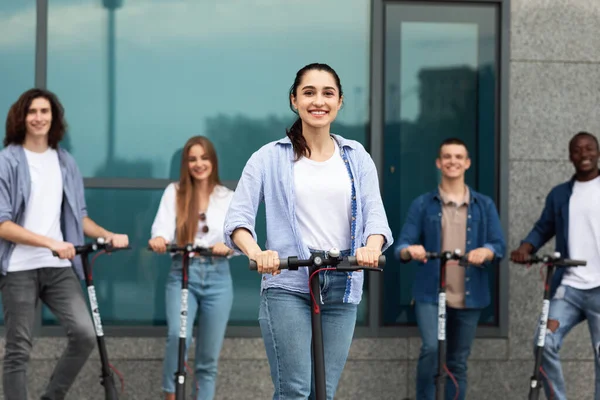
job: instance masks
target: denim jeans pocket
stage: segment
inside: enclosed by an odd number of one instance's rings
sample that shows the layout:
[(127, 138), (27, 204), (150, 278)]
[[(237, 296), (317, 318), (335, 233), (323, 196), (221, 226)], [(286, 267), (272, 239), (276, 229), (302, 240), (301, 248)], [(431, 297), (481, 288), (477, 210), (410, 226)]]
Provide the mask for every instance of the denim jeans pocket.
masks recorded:
[(204, 267), (206, 271), (208, 276), (213, 277), (216, 279), (229, 279), (230, 275), (230, 269), (228, 261), (224, 260), (225, 261), (214, 262), (210, 264), (206, 264), (202, 267)]

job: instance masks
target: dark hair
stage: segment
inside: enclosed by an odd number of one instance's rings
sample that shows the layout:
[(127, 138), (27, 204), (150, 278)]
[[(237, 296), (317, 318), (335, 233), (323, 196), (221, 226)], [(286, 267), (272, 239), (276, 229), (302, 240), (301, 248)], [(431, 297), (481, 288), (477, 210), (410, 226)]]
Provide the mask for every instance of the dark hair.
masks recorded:
[(30, 107), (33, 101), (38, 98), (44, 98), (50, 103), (52, 115), (52, 121), (48, 136), (48, 145), (52, 148), (56, 149), (59, 143), (63, 138), (67, 128), (66, 122), (64, 118), (64, 109), (62, 105), (55, 94), (47, 90), (35, 88), (24, 92), (14, 104), (10, 107), (6, 121), (6, 131), (4, 141), (4, 147), (13, 144), (23, 144), (26, 136), (26, 118)]
[(569, 142), (569, 152), (571, 152), (571, 149), (576, 140), (581, 137), (586, 137), (590, 138), (595, 142), (597, 150), (598, 149), (600, 149), (600, 147), (598, 143), (598, 140), (595, 135), (585, 131), (581, 131), (579, 132), (573, 136)]
[[(342, 88), (338, 74), (329, 65), (321, 63), (312, 63), (305, 66), (297, 72), (294, 82), (289, 91), (289, 105), (291, 110), (296, 114), (298, 114), (297, 110), (293, 108), (292, 95), (295, 99), (297, 95), (297, 91), (302, 79), (307, 72), (312, 70), (325, 71), (332, 75), (335, 81), (339, 93), (340, 99), (343, 95)], [(289, 130), (287, 128), (286, 133), (292, 143), (296, 160), (297, 160), (306, 155), (310, 156), (311, 151), (307, 144), (305, 139), (302, 134), (302, 120), (298, 117)]]
[(454, 137), (453, 137), (443, 140), (439, 147), (438, 152), (438, 157), (441, 157), (441, 151), (443, 146), (448, 145), (459, 145), (463, 146), (466, 149), (467, 153), (467, 157), (468, 155), (468, 149), (466, 143), (462, 140), (458, 138)]

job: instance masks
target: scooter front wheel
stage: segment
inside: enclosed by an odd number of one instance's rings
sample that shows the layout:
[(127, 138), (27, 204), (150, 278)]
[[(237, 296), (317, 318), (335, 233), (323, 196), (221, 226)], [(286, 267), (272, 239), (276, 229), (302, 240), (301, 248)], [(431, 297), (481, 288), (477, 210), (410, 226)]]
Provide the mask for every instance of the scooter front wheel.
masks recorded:
[(119, 399), (118, 392), (115, 386), (113, 377), (114, 376), (110, 375), (109, 376), (105, 376), (103, 379), (102, 385), (104, 386), (105, 392), (105, 400), (117, 400)]

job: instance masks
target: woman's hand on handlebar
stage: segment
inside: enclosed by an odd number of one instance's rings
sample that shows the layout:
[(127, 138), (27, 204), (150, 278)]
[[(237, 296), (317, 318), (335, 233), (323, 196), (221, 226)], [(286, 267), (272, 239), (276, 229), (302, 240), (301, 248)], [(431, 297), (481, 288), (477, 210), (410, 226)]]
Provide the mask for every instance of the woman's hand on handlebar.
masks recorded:
[(118, 234), (114, 233), (105, 238), (107, 242), (111, 244), (113, 248), (124, 248), (128, 246), (129, 242), (128, 235), (124, 234)]
[(166, 251), (166, 247), (169, 242), (165, 239), (162, 237), (156, 237), (151, 239), (150, 239), (148, 243), (153, 252), (159, 253), (165, 253)]
[(282, 271), (279, 268), (279, 257), (277, 252), (272, 250), (266, 250), (264, 251), (257, 251), (249, 255), (250, 259), (255, 261), (257, 265), (257, 271), (262, 274), (268, 274), (277, 275)]
[(372, 267), (377, 268), (378, 266), (379, 257), (382, 253), (380, 249), (373, 247), (369, 247), (365, 246), (357, 249), (356, 252), (356, 261), (359, 266), (368, 267)]
[(211, 250), (214, 256), (225, 256), (230, 255), (234, 252), (230, 248), (225, 245), (225, 244), (221, 242), (212, 246)]
[(368, 237), (364, 247), (357, 248), (355, 256), (358, 266), (363, 266), (365, 267), (378, 268), (379, 258), (382, 254), (381, 250), (385, 242), (384, 236), (379, 234), (368, 235)]
[(73, 244), (68, 242), (52, 240), (52, 241), (48, 247), (51, 251), (56, 252), (58, 257), (61, 259), (67, 259), (71, 260), (76, 256), (75, 248)]

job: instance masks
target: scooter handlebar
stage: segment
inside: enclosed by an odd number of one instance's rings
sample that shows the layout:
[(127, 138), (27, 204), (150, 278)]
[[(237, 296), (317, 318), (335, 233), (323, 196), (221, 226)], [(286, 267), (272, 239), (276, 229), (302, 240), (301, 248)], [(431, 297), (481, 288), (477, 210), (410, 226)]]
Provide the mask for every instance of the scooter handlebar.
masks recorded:
[[(349, 271), (368, 270), (381, 271), (381, 267), (385, 266), (386, 260), (385, 256), (381, 255), (378, 260), (378, 268), (373, 267), (359, 266), (356, 257), (354, 256), (345, 257), (341, 259), (335, 259), (329, 258), (321, 260), (322, 264), (318, 266), (334, 268), (339, 271)], [(279, 259), (279, 269), (296, 269), (299, 267), (314, 265), (315, 259), (300, 260), (296, 257), (291, 257), (287, 258)], [(253, 271), (257, 271), (257, 264), (255, 260), (249, 260), (249, 269)]]
[[(78, 246), (74, 246), (76, 255), (84, 255), (92, 252), (104, 250), (107, 253), (111, 253), (122, 250), (128, 250), (133, 249), (129, 246), (123, 247), (113, 247), (111, 243), (107, 243), (101, 238), (97, 240), (97, 241)], [(58, 253), (53, 250), (52, 252), (53, 256), (58, 257)]]
[[(211, 249), (206, 247), (202, 247), (193, 245), (194, 244), (189, 244), (182, 246), (175, 244), (166, 244), (166, 252), (171, 253), (194, 253), (197, 255), (207, 257), (227, 257), (227, 255), (214, 255)], [(152, 247), (148, 245), (147, 250), (153, 251)]]
[(544, 255), (540, 256), (536, 255), (531, 255), (525, 263), (526, 264), (542, 263), (552, 265), (556, 267), (579, 267), (587, 265), (587, 261), (570, 259), (561, 257), (560, 253), (555, 253), (552, 255)]

